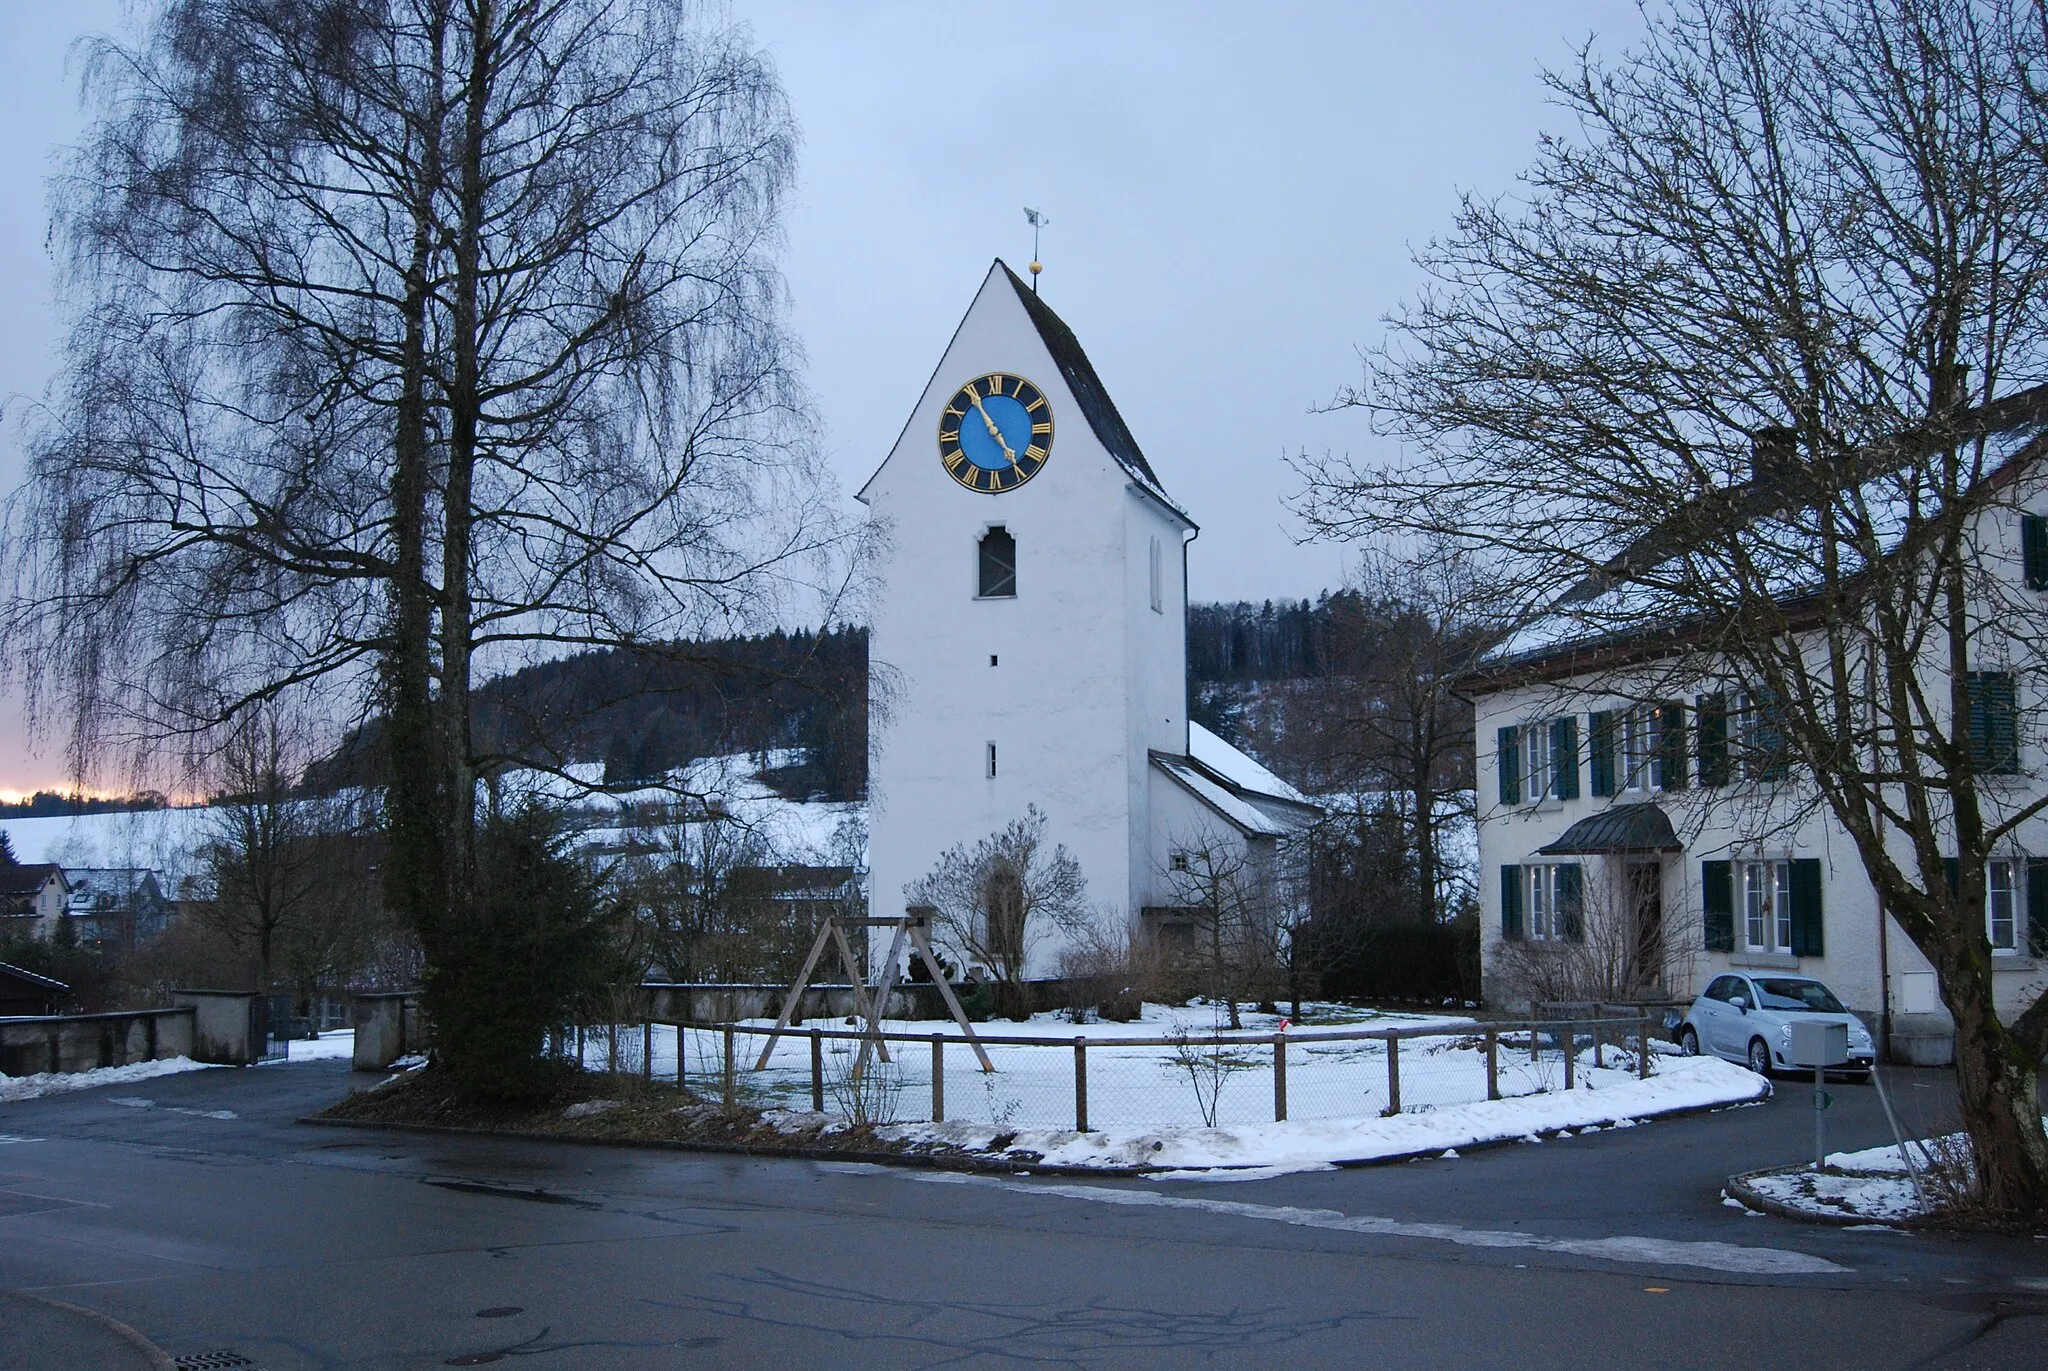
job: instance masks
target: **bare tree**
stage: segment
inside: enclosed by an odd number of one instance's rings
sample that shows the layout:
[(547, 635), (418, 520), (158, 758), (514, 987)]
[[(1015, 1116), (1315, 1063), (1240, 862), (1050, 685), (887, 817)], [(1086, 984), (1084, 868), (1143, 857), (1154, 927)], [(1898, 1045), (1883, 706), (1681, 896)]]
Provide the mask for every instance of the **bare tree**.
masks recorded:
[(387, 888), (435, 961), (472, 920), (478, 777), (500, 761), (471, 734), (475, 674), (578, 648), (662, 642), (771, 613), (818, 571), (838, 535), (807, 447), (808, 422), (771, 259), (796, 136), (774, 72), (740, 32), (699, 22), (694, 6), (625, 0), (170, 0), (138, 45), (92, 44), (88, 85), (99, 119), (56, 190), (72, 329), (62, 380), (32, 434), (30, 482), (10, 510), (20, 596), (7, 623), (8, 658), (25, 662), (34, 708), (67, 710), (80, 772), (113, 749), (147, 753), (173, 736), (202, 749), (260, 701), (308, 691), (359, 715), (381, 708), (389, 757)]
[(244, 717), (217, 760), (221, 790), (209, 810), (209, 831), (202, 853), (215, 885), (215, 898), (204, 906), (203, 920), (254, 958), (258, 991), (269, 992), (282, 952), (302, 983), (347, 960), (351, 944), (366, 940), (368, 919), (363, 900), (369, 873), (355, 850), (364, 839), (363, 825), (351, 822), (350, 803), (343, 797), (301, 795), (295, 779), (305, 759), (294, 747), (293, 729), (269, 708)]
[[(1660, 637), (1639, 672), (1645, 699), (1684, 685), (1745, 690), (1764, 703), (1772, 751), (1800, 766), (1801, 786), (1746, 789), (1758, 829), (1782, 828), (1816, 809), (1846, 830), (1886, 908), (1934, 965), (1955, 1028), (1960, 1098), (1990, 1207), (2012, 1214), (2048, 1211), (2048, 1136), (2042, 1131), (2038, 1066), (2048, 1048), (2048, 997), (2000, 1016), (1984, 915), (1986, 859), (2048, 804), (2042, 788), (2003, 784), (2018, 733), (2038, 730), (2039, 699), (1985, 695), (2041, 654), (2041, 610), (1994, 533), (2036, 486), (2030, 442), (2048, 416), (2044, 283), (2048, 285), (2048, 107), (2038, 82), (2048, 50), (2042, 8), (2020, 0), (1683, 0), (1656, 15), (1640, 48), (1612, 67), (1587, 53), (1547, 84), (1576, 129), (1547, 139), (1515, 198), (1465, 200), (1454, 231), (1419, 254), (1430, 285), (1391, 325), (1354, 396), (1413, 449), (1398, 465), (1304, 460), (1306, 513), (1328, 535), (1439, 534), (1490, 559), (1520, 607), (1549, 609), (1550, 642), (1653, 629)], [(2026, 724), (1973, 738), (1972, 715)]]
[(1193, 921), (1192, 938), (1182, 950), (1204, 995), (1225, 1006), (1230, 1029), (1242, 1028), (1240, 1004), (1273, 1000), (1287, 982), (1295, 920), (1289, 918), (1290, 903), (1277, 887), (1277, 855), (1220, 835), (1201, 832), (1177, 843), (1165, 876), (1178, 908)]
[(1023, 982), (1033, 951), (1055, 933), (1076, 933), (1087, 925), (1093, 912), (1086, 898), (1086, 882), (1079, 863), (1063, 845), (1046, 846), (1047, 816), (1035, 806), (991, 836), (947, 849), (930, 872), (914, 881), (905, 892), (908, 904), (931, 906), (938, 938), (970, 962), (986, 966), (996, 977), (1001, 1010), (1017, 1018), (1029, 1017), (1029, 1005)]

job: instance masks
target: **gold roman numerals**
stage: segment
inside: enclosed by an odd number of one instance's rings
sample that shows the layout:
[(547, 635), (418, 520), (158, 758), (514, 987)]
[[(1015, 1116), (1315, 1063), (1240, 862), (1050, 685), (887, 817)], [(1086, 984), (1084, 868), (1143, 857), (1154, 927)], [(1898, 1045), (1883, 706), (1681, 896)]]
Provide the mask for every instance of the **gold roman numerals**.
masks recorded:
[(939, 451), (944, 469), (957, 483), (977, 493), (994, 494), (1014, 489), (1034, 477), (1047, 461), (1053, 439), (1053, 415), (1047, 398), (1031, 381), (1011, 373), (991, 372), (964, 383), (942, 411), (938, 426)]

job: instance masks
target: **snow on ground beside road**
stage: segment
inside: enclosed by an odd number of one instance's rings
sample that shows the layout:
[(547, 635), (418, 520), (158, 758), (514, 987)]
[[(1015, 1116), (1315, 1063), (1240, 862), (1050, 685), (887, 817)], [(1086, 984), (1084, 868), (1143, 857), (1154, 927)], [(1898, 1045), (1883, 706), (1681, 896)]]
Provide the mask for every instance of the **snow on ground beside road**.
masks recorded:
[(0, 1103), (31, 1099), (110, 1085), (131, 1083), (194, 1070), (208, 1069), (208, 1064), (195, 1062), (188, 1058), (178, 1057), (70, 1073), (42, 1073), (20, 1077), (0, 1076)]
[[(1246, 1176), (1264, 1176), (1338, 1163), (1431, 1153), (1546, 1134), (1596, 1132), (1668, 1112), (1748, 1102), (1769, 1094), (1769, 1084), (1743, 1068), (1711, 1058), (1679, 1058), (1660, 1061), (1659, 1074), (1643, 1081), (1628, 1073), (1587, 1069), (1582, 1089), (1426, 1109), (1394, 1116), (1279, 1123), (1243, 1123), (1214, 1128), (1105, 1128), (1081, 1134), (1068, 1130), (1018, 1130), (1004, 1150), (1042, 1153), (1043, 1164), (1115, 1167), (1254, 1168)], [(952, 1123), (896, 1125), (879, 1130), (882, 1136), (909, 1142), (930, 1142), (986, 1152), (1000, 1133), (988, 1124)]]
[[(1849, 1218), (1880, 1223), (1925, 1218), (1939, 1212), (1944, 1186), (1937, 1180), (1924, 1179), (1930, 1171), (1975, 1174), (1967, 1134), (1956, 1133), (1933, 1139), (1910, 1141), (1907, 1156), (1895, 1145), (1825, 1155), (1826, 1170), (1818, 1173), (1804, 1167), (1745, 1177), (1744, 1183), (1758, 1195), (1802, 1214), (1834, 1220)], [(1917, 1169), (1923, 1176), (1923, 1184), (1917, 1188), (1911, 1173)]]

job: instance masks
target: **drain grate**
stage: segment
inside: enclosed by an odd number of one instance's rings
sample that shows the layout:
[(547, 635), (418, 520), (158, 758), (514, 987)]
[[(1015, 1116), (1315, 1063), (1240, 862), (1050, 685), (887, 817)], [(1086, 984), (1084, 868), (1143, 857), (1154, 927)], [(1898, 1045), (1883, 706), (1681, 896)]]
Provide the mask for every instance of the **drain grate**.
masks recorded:
[(252, 1368), (257, 1365), (253, 1360), (231, 1349), (223, 1349), (209, 1352), (192, 1354), (175, 1358), (172, 1363), (180, 1371), (227, 1371), (231, 1368)]

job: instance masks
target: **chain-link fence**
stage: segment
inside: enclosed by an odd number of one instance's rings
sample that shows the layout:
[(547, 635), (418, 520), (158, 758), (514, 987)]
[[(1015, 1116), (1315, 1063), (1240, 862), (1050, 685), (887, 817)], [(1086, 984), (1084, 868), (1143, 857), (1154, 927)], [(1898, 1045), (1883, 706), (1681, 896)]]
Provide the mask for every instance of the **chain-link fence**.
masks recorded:
[(591, 1032), (582, 1057), (591, 1069), (629, 1070), (683, 1082), (708, 1099), (820, 1113), (851, 1123), (970, 1121), (1005, 1128), (1169, 1128), (1380, 1116), (1564, 1090), (1610, 1086), (1656, 1072), (1651, 1019), (1639, 1017), (1370, 1030), (1293, 1030), (1275, 1033), (1185, 1032), (1059, 1037), (978, 1033), (972, 1043), (953, 1025), (934, 1033), (797, 1028), (776, 1035), (766, 1026), (651, 1024)]

